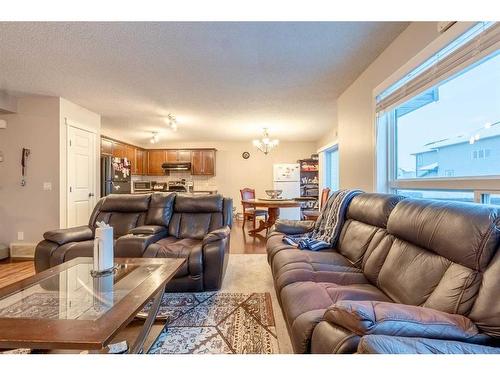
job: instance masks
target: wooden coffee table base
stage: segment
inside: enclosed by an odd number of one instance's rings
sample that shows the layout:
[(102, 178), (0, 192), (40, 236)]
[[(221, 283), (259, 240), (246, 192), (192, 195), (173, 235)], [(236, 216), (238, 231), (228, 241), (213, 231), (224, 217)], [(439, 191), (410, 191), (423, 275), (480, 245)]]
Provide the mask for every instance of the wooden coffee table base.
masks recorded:
[(148, 336), (150, 332), (151, 328), (155, 321), (157, 316), (166, 284), (165, 282), (161, 289), (154, 298), (153, 303), (150, 309), (146, 320), (136, 340), (129, 350), (129, 354), (140, 354), (144, 353), (144, 343)]
[(268, 217), (267, 221), (263, 220), (259, 220), (259, 225), (256, 229), (249, 230), (249, 234), (254, 235), (261, 231), (266, 230), (266, 231), (273, 226), (279, 216), (280, 209), (277, 207), (269, 207), (268, 210)]

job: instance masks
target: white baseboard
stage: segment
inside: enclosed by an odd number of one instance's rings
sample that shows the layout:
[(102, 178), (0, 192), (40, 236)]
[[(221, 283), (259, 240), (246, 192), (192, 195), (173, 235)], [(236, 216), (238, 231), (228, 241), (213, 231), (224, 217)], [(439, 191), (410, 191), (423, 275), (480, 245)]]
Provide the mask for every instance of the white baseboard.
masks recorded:
[(33, 259), (34, 257), (35, 250), (36, 246), (36, 243), (13, 242), (15, 243), (10, 243), (10, 257), (13, 258), (29, 258)]

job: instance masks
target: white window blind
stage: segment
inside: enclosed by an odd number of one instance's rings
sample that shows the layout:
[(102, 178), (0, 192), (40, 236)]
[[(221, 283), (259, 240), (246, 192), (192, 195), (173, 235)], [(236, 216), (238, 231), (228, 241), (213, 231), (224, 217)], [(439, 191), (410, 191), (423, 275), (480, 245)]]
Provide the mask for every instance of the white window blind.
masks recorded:
[(473, 27), (466, 33), (435, 55), (430, 58), (423, 64), (377, 96), (376, 101), (376, 111), (378, 114), (387, 111), (443, 81), (449, 78), (463, 69), (464, 65), (469, 65), (495, 52), (500, 52), (500, 22), (491, 23), (483, 22)]

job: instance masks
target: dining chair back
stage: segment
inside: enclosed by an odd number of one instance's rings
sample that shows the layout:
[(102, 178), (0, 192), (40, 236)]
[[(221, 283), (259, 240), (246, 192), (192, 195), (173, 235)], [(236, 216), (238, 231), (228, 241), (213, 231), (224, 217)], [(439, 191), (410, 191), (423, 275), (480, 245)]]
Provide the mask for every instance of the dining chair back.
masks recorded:
[(257, 210), (243, 201), (255, 198), (255, 189), (249, 188), (244, 188), (240, 190), (242, 202), (241, 202), (243, 210), (243, 223), (242, 225), (244, 229), (247, 219), (248, 219), (253, 221), (253, 230), (256, 226), (256, 216), (264, 216), (267, 221), (268, 214), (267, 210)]
[(322, 189), (322, 191), (320, 201), (320, 209), (323, 208), (327, 201), (329, 197), (330, 192), (330, 188), (327, 187), (327, 188)]

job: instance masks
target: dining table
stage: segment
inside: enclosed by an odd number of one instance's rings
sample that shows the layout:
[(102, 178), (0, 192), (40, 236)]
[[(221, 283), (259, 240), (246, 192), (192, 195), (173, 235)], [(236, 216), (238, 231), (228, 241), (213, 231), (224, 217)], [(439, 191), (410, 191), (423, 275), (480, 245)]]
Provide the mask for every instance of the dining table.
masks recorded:
[(301, 203), (292, 199), (280, 199), (260, 198), (255, 199), (248, 199), (241, 201), (254, 209), (261, 208), (268, 208), (268, 215), (267, 220), (259, 220), (259, 224), (255, 229), (249, 230), (249, 234), (254, 235), (264, 230), (271, 228), (279, 217), (280, 212), (280, 208), (287, 208), (300, 207)]

